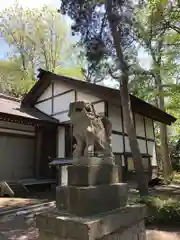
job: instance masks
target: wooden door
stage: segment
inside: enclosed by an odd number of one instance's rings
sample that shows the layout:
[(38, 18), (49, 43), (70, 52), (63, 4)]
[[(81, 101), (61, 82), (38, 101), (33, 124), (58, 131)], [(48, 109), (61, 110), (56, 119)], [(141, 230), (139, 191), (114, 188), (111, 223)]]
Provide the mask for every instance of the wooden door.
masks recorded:
[(54, 177), (52, 174), (52, 170), (53, 169), (49, 168), (49, 164), (52, 160), (52, 159), (56, 157), (57, 145), (57, 126), (51, 125), (44, 125), (39, 128), (39, 135), (40, 135), (39, 139), (40, 143), (38, 147), (40, 152), (39, 161), (38, 176), (43, 178), (47, 178)]

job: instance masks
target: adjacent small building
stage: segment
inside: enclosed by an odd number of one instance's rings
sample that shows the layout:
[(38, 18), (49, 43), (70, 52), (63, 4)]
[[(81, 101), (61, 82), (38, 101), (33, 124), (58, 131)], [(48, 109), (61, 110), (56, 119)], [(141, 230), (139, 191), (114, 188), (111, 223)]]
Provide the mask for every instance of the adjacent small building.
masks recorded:
[[(1, 94), (0, 95), (0, 181), (7, 180), (32, 179), (37, 174), (36, 163), (38, 153), (37, 152), (38, 147), (37, 143), (38, 133), (40, 129), (47, 128), (48, 130), (48, 125), (53, 126), (54, 124), (58, 124), (58, 121), (41, 112), (37, 109), (33, 108), (30, 109), (26, 108), (26, 109), (21, 106), (21, 101), (15, 98)], [(46, 169), (45, 165), (41, 165), (38, 170), (42, 173), (42, 176), (46, 177), (46, 172), (49, 171), (49, 167)]]
[[(123, 116), (119, 90), (113, 89), (98, 85), (61, 76), (55, 74), (41, 69), (38, 76), (38, 81), (24, 98), (20, 101), (16, 99), (2, 95), (0, 95), (0, 180), (31, 178), (39, 179), (46, 178), (55, 178), (55, 172), (49, 168), (49, 163), (54, 159), (72, 159), (73, 143), (72, 128), (68, 116), (68, 108), (70, 102), (82, 100), (92, 103), (98, 113), (103, 114), (108, 117), (112, 122), (113, 129), (112, 142), (112, 146), (116, 162), (120, 167), (124, 179), (130, 179), (134, 172), (134, 169), (131, 152)], [(135, 127), (138, 141), (143, 160), (144, 169), (150, 177), (153, 169), (157, 167), (155, 138), (154, 127), (154, 122), (157, 121), (170, 126), (176, 119), (172, 116), (140, 99), (134, 96), (130, 95)]]

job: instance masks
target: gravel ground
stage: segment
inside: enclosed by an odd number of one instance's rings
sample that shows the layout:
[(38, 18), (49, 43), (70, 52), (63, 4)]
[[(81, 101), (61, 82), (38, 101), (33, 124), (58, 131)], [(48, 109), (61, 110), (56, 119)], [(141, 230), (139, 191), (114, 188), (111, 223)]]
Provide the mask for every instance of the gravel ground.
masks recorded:
[(0, 217), (0, 240), (36, 240), (38, 237), (38, 229), (36, 229), (35, 222), (35, 216), (36, 214), (41, 212), (42, 211), (50, 211), (54, 209), (55, 208), (53, 205), (52, 207), (41, 210), (29, 210), (29, 212), (24, 212), (22, 211), (15, 214), (6, 215), (2, 217)]
[[(38, 229), (36, 229), (35, 222), (35, 215), (38, 211), (30, 211), (30, 213), (19, 212), (15, 214), (7, 215), (3, 217), (0, 217), (0, 240), (37, 240), (38, 238)], [(158, 240), (167, 240), (163, 237), (166, 235), (168, 240), (169, 240), (173, 239), (171, 240), (176, 240), (175, 235), (177, 235), (177, 239), (179, 239), (180, 240), (180, 228), (173, 228), (165, 229), (159, 228), (153, 227), (155, 228), (147, 229), (147, 235), (148, 237), (151, 232), (150, 236), (152, 233), (156, 234), (157, 232), (161, 235), (160, 238), (158, 236)], [(31, 193), (27, 198), (34, 198), (43, 200), (52, 201), (55, 199), (55, 191), (48, 191), (50, 190), (44, 191), (37, 193), (36, 191)], [(177, 190), (174, 186), (170, 188), (172, 188), (172, 192), (176, 194), (177, 194)], [(42, 211), (50, 211), (55, 208), (53, 206), (52, 208), (45, 209)], [(152, 240), (152, 238), (147, 238), (147, 240)], [(179, 192), (179, 197), (180, 195), (180, 191), (178, 188)], [(171, 234), (169, 235), (167, 237), (167, 234)]]
[(17, 198), (10, 198), (0, 197), (0, 213), (6, 211), (15, 209), (29, 206), (36, 204), (40, 204), (44, 202), (45, 202), (45, 200), (33, 199)]
[[(38, 238), (38, 229), (36, 229), (35, 222), (35, 212), (26, 214), (23, 212), (18, 212), (17, 214), (7, 215), (3, 217), (0, 218), (0, 240), (37, 240)], [(179, 235), (178, 239), (180, 240), (180, 232), (179, 232), (175, 229), (166, 229), (166, 230), (154, 228), (152, 229), (147, 230), (147, 237), (150, 233), (154, 232), (155, 234), (157, 231), (163, 237), (159, 239), (161, 240), (165, 239), (163, 236), (167, 235), (165, 234), (170, 234), (167, 239), (170, 240), (170, 236), (171, 236), (173, 240), (176, 240), (174, 233), (176, 234), (177, 232), (177, 236)], [(54, 207), (51, 208), (47, 210), (50, 211), (54, 209)], [(153, 238), (147, 238), (147, 240), (151, 240)]]
[(31, 214), (27, 215), (18, 215), (20, 216), (10, 215), (6, 216), (0, 219), (0, 240), (33, 240), (37, 239), (38, 235), (38, 231), (35, 226), (34, 215), (35, 214)]

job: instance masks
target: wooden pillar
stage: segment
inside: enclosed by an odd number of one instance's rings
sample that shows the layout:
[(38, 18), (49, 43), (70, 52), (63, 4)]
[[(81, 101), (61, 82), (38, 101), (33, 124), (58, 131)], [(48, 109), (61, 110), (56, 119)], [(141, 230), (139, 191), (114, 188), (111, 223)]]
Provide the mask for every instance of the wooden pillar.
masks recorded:
[(62, 166), (60, 165), (59, 164), (56, 168), (56, 181), (57, 185), (60, 185), (61, 187), (62, 183)]
[(36, 159), (35, 164), (35, 177), (38, 178), (40, 177), (40, 166), (42, 154), (41, 155), (42, 143), (42, 134), (41, 127), (37, 126), (36, 129), (36, 154), (35, 161)]

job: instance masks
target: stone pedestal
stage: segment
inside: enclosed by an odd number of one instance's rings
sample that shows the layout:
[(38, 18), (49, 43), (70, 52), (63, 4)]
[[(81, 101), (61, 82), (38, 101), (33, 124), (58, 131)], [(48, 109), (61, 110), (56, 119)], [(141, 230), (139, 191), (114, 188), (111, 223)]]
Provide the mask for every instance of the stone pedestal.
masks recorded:
[(69, 214), (61, 212), (56, 211), (49, 214), (42, 214), (37, 216), (37, 226), (40, 230), (40, 240), (66, 240), (64, 239), (73, 240), (78, 239), (85, 240), (92, 240), (96, 239), (111, 240), (145, 240), (145, 233), (144, 222), (145, 208), (137, 205), (137, 206), (126, 207), (108, 212), (106, 213), (88, 217), (79, 217)]
[(145, 240), (145, 231), (144, 224), (145, 208), (142, 206), (127, 206), (127, 199), (128, 191), (127, 184), (123, 183), (119, 183), (118, 174), (118, 166), (102, 164), (100, 165), (84, 166), (80, 165), (68, 166), (68, 186), (58, 186), (56, 193), (56, 205), (57, 209), (53, 212), (49, 213), (44, 213), (37, 216), (37, 225), (40, 233), (39, 240), (76, 240), (93, 240), (97, 239), (120, 240)]
[(119, 183), (119, 171), (118, 166), (116, 166), (105, 164), (101, 164), (103, 165), (94, 165), (90, 166), (88, 165), (80, 166), (82, 165), (78, 166), (73, 165), (68, 167), (68, 185), (71, 186), (83, 186), (102, 185), (106, 185), (110, 184)]
[(59, 210), (66, 209), (70, 213), (74, 214), (78, 216), (88, 216), (93, 214), (97, 214), (119, 208), (126, 205), (127, 201), (127, 185), (122, 183), (118, 183), (116, 184), (107, 185), (91, 186), (83, 187), (69, 186), (57, 187), (57, 193), (56, 205)]

